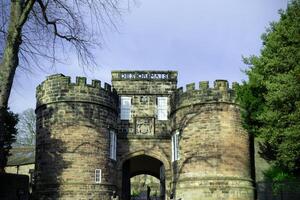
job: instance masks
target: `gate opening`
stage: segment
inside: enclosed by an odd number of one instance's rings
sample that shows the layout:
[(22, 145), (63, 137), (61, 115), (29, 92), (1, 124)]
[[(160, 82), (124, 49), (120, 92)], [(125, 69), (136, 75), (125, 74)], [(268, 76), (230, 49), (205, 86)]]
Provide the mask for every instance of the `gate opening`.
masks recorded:
[[(124, 162), (122, 169), (122, 199), (127, 200), (135, 199), (136, 200), (147, 200), (147, 198), (151, 197), (151, 199), (160, 200), (165, 200), (165, 169), (163, 163), (159, 160), (150, 156), (144, 155), (140, 155), (131, 158)], [(158, 192), (156, 186), (152, 184), (144, 185), (143, 194), (141, 194), (138, 197), (131, 188), (136, 188), (130, 183), (134, 184), (134, 180), (141, 176), (148, 177), (156, 177), (151, 179), (156, 180), (159, 190)], [(146, 191), (146, 197), (144, 196)], [(155, 191), (157, 191), (156, 193), (155, 195)], [(143, 182), (140, 183), (143, 184)]]

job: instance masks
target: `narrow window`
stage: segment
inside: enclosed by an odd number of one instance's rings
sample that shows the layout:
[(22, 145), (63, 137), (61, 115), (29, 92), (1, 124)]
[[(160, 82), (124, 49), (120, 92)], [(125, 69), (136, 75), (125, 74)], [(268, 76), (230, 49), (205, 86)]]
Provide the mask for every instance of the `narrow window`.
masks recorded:
[(121, 115), (120, 113), (121, 120), (128, 120), (130, 119), (131, 111), (131, 97), (121, 97)]
[(168, 97), (157, 97), (157, 119), (160, 120), (167, 120), (168, 118), (168, 107), (167, 100), (168, 102)]
[(117, 147), (116, 149), (117, 145), (117, 137), (115, 132), (114, 131), (110, 131), (110, 158), (114, 160), (116, 160), (116, 153)]
[(179, 160), (179, 131), (176, 131), (172, 136), (172, 162), (177, 161), (175, 160)]
[(95, 183), (99, 183), (97, 184), (101, 183), (101, 169), (95, 169)]

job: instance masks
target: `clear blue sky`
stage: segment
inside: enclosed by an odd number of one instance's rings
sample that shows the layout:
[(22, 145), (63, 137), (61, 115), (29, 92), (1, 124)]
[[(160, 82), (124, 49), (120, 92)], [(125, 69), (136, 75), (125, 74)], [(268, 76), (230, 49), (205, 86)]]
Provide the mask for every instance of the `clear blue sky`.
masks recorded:
[(177, 70), (179, 74), (178, 86), (183, 86), (188, 83), (206, 80), (212, 82), (216, 79), (225, 79), (240, 82), (246, 78), (242, 71), (246, 67), (242, 61), (242, 56), (258, 55), (262, 44), (260, 37), (271, 21), (277, 21), (279, 17), (278, 10), (286, 8), (288, 0), (183, 0), (138, 0), (137, 5), (131, 7), (130, 12), (123, 14), (122, 21), (118, 23), (118, 32), (107, 30), (104, 34), (105, 44), (102, 49), (94, 49), (98, 66), (95, 70), (83, 70), (77, 66), (75, 55), (71, 55), (64, 65), (60, 64), (51, 69), (47, 69), (43, 72), (36, 70), (32, 73), (24, 73), (24, 71), (17, 71), (9, 104), (13, 112), (20, 112), (30, 107), (35, 109), (35, 87), (44, 80), (46, 76), (55, 73), (61, 73), (71, 76), (74, 80), (76, 76), (86, 76), (88, 80), (95, 79), (110, 83), (110, 71), (119, 69), (136, 70), (148, 69), (159, 70)]

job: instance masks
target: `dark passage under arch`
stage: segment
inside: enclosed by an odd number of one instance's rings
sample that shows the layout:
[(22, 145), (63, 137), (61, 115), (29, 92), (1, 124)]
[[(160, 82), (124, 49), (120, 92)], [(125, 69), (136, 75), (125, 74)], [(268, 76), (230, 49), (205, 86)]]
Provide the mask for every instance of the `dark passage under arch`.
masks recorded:
[(126, 200), (130, 200), (131, 196), (130, 195), (131, 188), (130, 183), (130, 178), (136, 176), (136, 175), (145, 174), (153, 176), (159, 179), (160, 181), (160, 199), (163, 200), (165, 199), (165, 171), (163, 163), (159, 160), (150, 156), (144, 155), (141, 155), (133, 157), (125, 161), (122, 167), (122, 199)]

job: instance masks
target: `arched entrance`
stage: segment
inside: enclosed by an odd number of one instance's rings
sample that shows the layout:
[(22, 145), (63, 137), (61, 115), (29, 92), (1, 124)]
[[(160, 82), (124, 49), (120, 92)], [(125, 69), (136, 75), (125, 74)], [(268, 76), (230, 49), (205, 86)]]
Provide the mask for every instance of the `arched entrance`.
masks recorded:
[(123, 163), (122, 168), (122, 199), (125, 200), (130, 200), (131, 198), (131, 188), (130, 179), (135, 176), (143, 174), (154, 176), (156, 178), (160, 180), (160, 190), (159, 199), (161, 200), (165, 200), (165, 168), (163, 163), (159, 160), (153, 157), (146, 155), (138, 155), (128, 159)]

